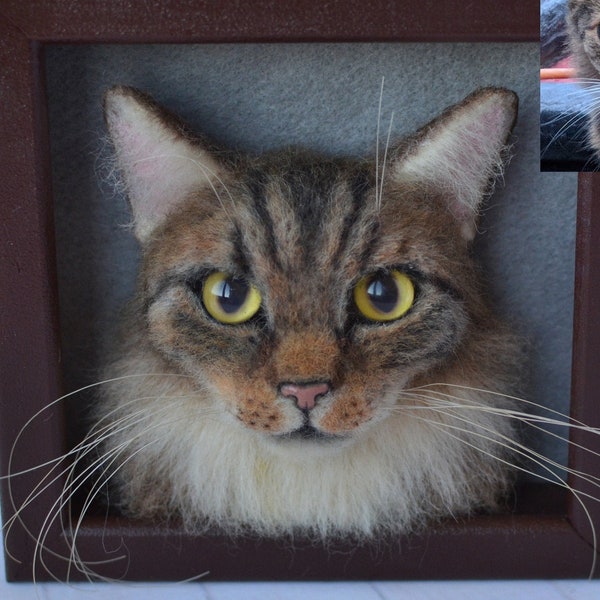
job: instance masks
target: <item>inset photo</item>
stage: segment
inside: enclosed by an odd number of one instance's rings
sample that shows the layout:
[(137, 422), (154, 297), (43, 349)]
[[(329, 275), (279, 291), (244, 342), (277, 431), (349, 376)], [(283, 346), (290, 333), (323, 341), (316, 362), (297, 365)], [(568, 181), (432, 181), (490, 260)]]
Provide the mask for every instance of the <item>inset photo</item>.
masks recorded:
[(540, 154), (542, 171), (597, 171), (600, 164), (600, 0), (541, 0), (540, 31), (541, 48), (540, 91)]

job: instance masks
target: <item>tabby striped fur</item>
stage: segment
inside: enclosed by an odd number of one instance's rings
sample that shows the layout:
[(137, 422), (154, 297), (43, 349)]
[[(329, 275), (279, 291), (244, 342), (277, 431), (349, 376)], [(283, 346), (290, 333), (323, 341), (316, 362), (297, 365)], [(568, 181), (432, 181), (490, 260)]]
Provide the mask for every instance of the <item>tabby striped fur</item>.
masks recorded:
[[(256, 157), (234, 155), (211, 146), (137, 90), (117, 86), (107, 94), (105, 114), (134, 214), (134, 229), (144, 252), (136, 294), (127, 311), (120, 341), (106, 375), (117, 379), (105, 386), (95, 408), (96, 427), (110, 432), (103, 444), (105, 478), (113, 480), (112, 501), (132, 516), (181, 519), (192, 531), (215, 527), (234, 533), (250, 530), (268, 536), (301, 532), (323, 538), (342, 535), (368, 536), (387, 530), (406, 533), (435, 518), (494, 508), (511, 483), (505, 439), (516, 438), (511, 421), (481, 407), (512, 408), (509, 399), (468, 390), (484, 389), (510, 395), (518, 389), (523, 360), (518, 340), (494, 317), (485, 300), (471, 245), (480, 204), (501, 167), (505, 145), (516, 115), (516, 97), (509, 91), (492, 88), (477, 91), (415, 134), (390, 148), (387, 161), (338, 159), (292, 149)], [(390, 323), (372, 323), (358, 315), (351, 292), (363, 275), (393, 268), (401, 270), (413, 280), (417, 298), (405, 316)], [(219, 324), (207, 314), (197, 293), (206, 275), (218, 270), (251, 280), (264, 299), (257, 317), (238, 325)], [(326, 382), (330, 388), (308, 412), (280, 393), (284, 383)]]

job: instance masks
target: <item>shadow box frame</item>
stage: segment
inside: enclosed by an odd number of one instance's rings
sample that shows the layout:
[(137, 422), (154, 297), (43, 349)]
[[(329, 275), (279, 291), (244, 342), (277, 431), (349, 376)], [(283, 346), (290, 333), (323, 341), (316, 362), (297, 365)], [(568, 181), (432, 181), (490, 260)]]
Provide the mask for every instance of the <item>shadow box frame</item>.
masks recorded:
[[(518, 42), (539, 40), (538, 3), (481, 1), (477, 3), (376, 0), (367, 4), (359, 0), (314, 3), (303, 0), (258, 0), (246, 2), (198, 0), (105, 2), (90, 0), (4, 0), (0, 6), (0, 153), (2, 176), (0, 191), (0, 441), (2, 473), (6, 474), (13, 441), (32, 414), (61, 395), (61, 363), (48, 126), (44, 76), (44, 47), (53, 44), (144, 43), (347, 42)], [(254, 538), (230, 539), (218, 535), (190, 536), (179, 530), (117, 517), (87, 517), (78, 535), (78, 550), (88, 561), (101, 560), (97, 548), (127, 548), (126, 580), (183, 580), (208, 569), (210, 580), (332, 580), (514, 578), (578, 578), (588, 576), (594, 552), (587, 513), (572, 495), (548, 485), (524, 485), (515, 509), (507, 514), (477, 516), (463, 522), (447, 521), (422, 533), (384, 545), (344, 545), (324, 547), (315, 544)], [(599, 427), (600, 423), (600, 370), (596, 364), (600, 344), (600, 175), (580, 174), (578, 189), (571, 418)], [(28, 426), (12, 465), (12, 472), (42, 463), (62, 454), (66, 446), (66, 415), (61, 403)], [(37, 556), (34, 543), (16, 521), (9, 537), (6, 569), (8, 581), (30, 581)], [(599, 436), (573, 429), (569, 467), (599, 477), (599, 459), (579, 449), (578, 443), (600, 453)], [(63, 484), (57, 481), (21, 516), (27, 528), (38, 530)], [(48, 567), (59, 579), (84, 577), (77, 570), (48, 555)], [(36, 473), (12, 479), (12, 492), (23, 498), (36, 484)], [(46, 543), (56, 551), (66, 551), (65, 537), (58, 526), (51, 528)], [(6, 479), (2, 480), (2, 522), (7, 523), (13, 515)], [(110, 563), (94, 568), (101, 576), (123, 577), (123, 566)], [(595, 493), (587, 481), (571, 476), (570, 483), (584, 494)], [(600, 523), (599, 504), (590, 502), (586, 507), (593, 522)], [(50, 578), (39, 564), (35, 567), (37, 580)]]

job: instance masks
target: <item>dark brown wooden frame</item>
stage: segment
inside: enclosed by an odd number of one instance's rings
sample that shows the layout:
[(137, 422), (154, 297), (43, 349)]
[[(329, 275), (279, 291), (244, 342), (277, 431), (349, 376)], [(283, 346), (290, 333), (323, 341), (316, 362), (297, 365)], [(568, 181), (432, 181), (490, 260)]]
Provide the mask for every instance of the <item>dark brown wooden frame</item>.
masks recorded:
[[(165, 0), (150, 8), (146, 2), (3, 0), (0, 10), (1, 181), (0, 194), (0, 444), (2, 472), (6, 474), (12, 441), (29, 417), (61, 394), (60, 365), (48, 136), (43, 69), (44, 46), (55, 43), (161, 43), (344, 41), (534, 41), (538, 40), (538, 3), (518, 1), (443, 2), (335, 0), (325, 3), (303, 1), (265, 0), (244, 3), (201, 0)], [(446, 523), (422, 535), (396, 541), (378, 551), (368, 547), (323, 548), (297, 542), (293, 550), (284, 542), (257, 539), (229, 540), (218, 537), (197, 537), (123, 519), (88, 519), (79, 534), (78, 546), (89, 561), (98, 555), (98, 546), (118, 547), (123, 540), (130, 554), (126, 579), (179, 580), (209, 569), (211, 580), (466, 578), (543, 578), (588, 576), (593, 554), (586, 514), (574, 499), (550, 486), (527, 486), (520, 492), (518, 506), (511, 514), (477, 517), (462, 523)], [(596, 396), (600, 386), (600, 369), (595, 365), (600, 348), (600, 199), (600, 175), (580, 175), (577, 240), (572, 417), (599, 427), (600, 411)], [(59, 404), (44, 419), (34, 422), (24, 436), (12, 470), (40, 464), (61, 453), (66, 444), (64, 408)], [(8, 580), (31, 580), (34, 545), (17, 524), (10, 537), (10, 550), (21, 562), (7, 558)], [(61, 485), (55, 485), (23, 516), (30, 529), (37, 530)], [(570, 467), (600, 476), (600, 461), (574, 447), (570, 455)], [(36, 483), (36, 475), (14, 479), (12, 486), (21, 497)], [(572, 440), (600, 451), (599, 438), (575, 431)], [(55, 549), (65, 548), (61, 532), (53, 527), (47, 542)], [(14, 513), (3, 481), (3, 522)], [(123, 564), (97, 568), (105, 576), (122, 576)], [(52, 570), (60, 577), (66, 577), (66, 565), (50, 560)], [(600, 524), (600, 510), (595, 502), (588, 505), (593, 521)], [(593, 494), (586, 483), (571, 479), (572, 484)]]

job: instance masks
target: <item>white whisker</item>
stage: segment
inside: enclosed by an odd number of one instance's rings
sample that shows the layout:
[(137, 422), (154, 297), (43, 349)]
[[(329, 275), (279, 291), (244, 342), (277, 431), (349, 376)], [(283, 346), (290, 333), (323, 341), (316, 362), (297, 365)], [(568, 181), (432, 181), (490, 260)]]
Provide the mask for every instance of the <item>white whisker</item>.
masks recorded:
[(379, 156), (380, 134), (380, 129), (382, 106), (382, 102), (384, 90), (384, 85), (385, 77), (382, 75), (379, 99), (377, 120), (375, 158), (375, 191), (376, 203), (378, 206), (380, 195), (380, 189), (383, 184), (379, 177)]
[[(583, 446), (570, 441), (565, 437), (559, 435), (537, 426), (533, 424), (535, 423), (580, 430), (596, 435), (600, 435), (600, 429), (591, 427), (577, 422), (574, 419), (572, 423), (567, 421), (524, 412), (508, 408), (504, 408), (482, 404), (476, 404), (473, 399), (465, 399), (448, 394), (436, 391), (429, 392), (438, 395), (436, 396), (425, 396), (420, 393), (406, 391), (401, 393), (407, 397), (426, 398), (430, 401), (438, 401), (440, 406), (463, 409), (471, 409), (516, 419), (540, 430), (563, 441), (570, 443), (579, 448), (585, 451), (600, 457), (600, 453)], [(452, 404), (448, 402), (447, 397), (457, 401)], [(539, 407), (544, 408), (543, 406), (532, 403)], [(443, 397), (441, 400), (438, 396)]]
[[(578, 113), (571, 117), (556, 131), (552, 137), (547, 143), (541, 153), (542, 158), (549, 149), (559, 137), (571, 127), (579, 123), (587, 120), (588, 115), (585, 113)], [(582, 127), (581, 131), (584, 136), (586, 133), (585, 129)], [(582, 137), (581, 142), (583, 143), (586, 138)], [(558, 121), (562, 115), (556, 118)]]
[[(2, 477), (7, 480), (10, 499), (14, 513), (3, 526), (6, 534), (4, 543), (7, 556), (20, 563), (10, 552), (8, 544), (10, 532), (15, 523), (19, 522), (23, 530), (34, 542), (33, 572), (31, 577), (36, 580), (36, 563), (53, 579), (59, 581), (47, 564), (44, 556), (50, 556), (67, 562), (69, 574), (72, 566), (88, 577), (99, 578), (92, 568), (96, 565), (123, 560), (124, 556), (98, 561), (85, 562), (79, 557), (75, 545), (71, 544), (68, 556), (53, 550), (47, 545), (47, 537), (57, 520), (61, 518), (67, 508), (70, 516), (72, 497), (102, 468), (88, 494), (75, 529), (71, 523), (68, 527), (74, 541), (92, 501), (110, 478), (129, 460), (151, 443), (126, 455), (129, 457), (114, 469), (115, 463), (138, 438), (142, 439), (146, 432), (170, 425), (168, 420), (162, 422), (160, 415), (169, 415), (170, 404), (161, 405), (150, 410), (148, 406), (116, 418), (123, 410), (132, 405), (168, 399), (172, 402), (195, 397), (198, 393), (165, 397), (161, 395), (140, 397), (123, 403), (117, 408), (108, 412), (98, 419), (83, 440), (63, 455), (39, 465), (16, 472), (11, 472), (12, 460), (24, 432), (31, 423), (56, 404), (74, 395), (101, 385), (138, 377), (175, 376), (190, 377), (186, 375), (151, 373), (127, 375), (99, 381), (64, 395), (36, 412), (19, 431), (11, 448), (8, 476)], [(23, 511), (64, 477), (65, 481), (62, 492), (50, 507), (37, 535), (32, 532), (21, 517)], [(18, 506), (14, 497), (11, 484), (12, 479), (44, 468), (48, 469), (27, 496)], [(145, 422), (155, 422), (158, 417), (160, 422), (150, 427), (142, 427), (141, 431), (94, 459), (82, 470), (76, 474), (76, 470), (89, 455), (112, 437), (138, 429)], [(199, 415), (203, 418), (219, 412), (214, 409), (200, 409)], [(152, 443), (159, 441), (161, 437), (155, 437)], [(61, 469), (65, 462), (71, 463)], [(66, 531), (64, 522), (61, 530)]]
[[(506, 447), (516, 452), (546, 469), (548, 464), (559, 469), (580, 477), (595, 487), (600, 487), (600, 478), (589, 475), (574, 469), (569, 468), (541, 454), (519, 442), (515, 439), (486, 427), (481, 424), (457, 415), (454, 410), (448, 411), (445, 406), (430, 406), (431, 411), (437, 411), (442, 414), (446, 414), (459, 421), (467, 423), (484, 431), (495, 434), (498, 438), (507, 441)], [(457, 408), (476, 409), (479, 407), (465, 406), (457, 406), (452, 408)], [(600, 502), (600, 499), (594, 497), (590, 495), (589, 498)], [(514, 417), (514, 415), (506, 414), (505, 412), (505, 416)], [(493, 438), (485, 438), (491, 440)]]
[[(592, 495), (575, 489), (567, 483), (545, 463), (563, 467), (517, 442), (512, 438), (478, 424), (458, 417), (453, 413), (440, 412), (448, 416), (475, 426), (495, 435), (491, 436), (444, 422), (430, 420), (418, 415), (414, 415), (415, 419), (420, 420), (467, 446), (500, 462), (511, 468), (533, 476), (563, 488), (573, 495), (581, 506), (587, 517), (588, 522), (592, 534), (593, 548), (597, 548), (596, 532), (594, 522), (581, 496), (600, 503), (600, 499)], [(516, 454), (524, 457), (549, 473), (552, 478), (540, 474), (523, 467), (482, 448), (458, 435), (453, 434), (449, 429), (465, 434), (471, 437), (477, 437), (501, 446)], [(590, 579), (594, 576), (596, 565), (596, 554), (595, 549), (592, 553), (592, 563), (589, 574)]]
[[(83, 561), (79, 556), (76, 549), (76, 539), (84, 518), (94, 500), (99, 492), (117, 472), (138, 455), (149, 447), (161, 441), (162, 437), (155, 437), (145, 444), (128, 453), (124, 452), (139, 440), (143, 438), (148, 431), (156, 430), (167, 427), (177, 422), (177, 420), (160, 422), (140, 432), (108, 450), (75, 476), (76, 462), (69, 469), (69, 474), (60, 497), (52, 505), (40, 529), (40, 534), (36, 539), (36, 556), (49, 575), (54, 576), (46, 566), (42, 552), (48, 553), (67, 562), (67, 581), (69, 580), (71, 567), (75, 566), (79, 572), (95, 579), (103, 579), (89, 567), (97, 565), (112, 563), (122, 560), (127, 557), (123, 555), (100, 561)], [(97, 473), (100, 466), (102, 471), (95, 477), (93, 485), (89, 491), (80, 511), (77, 523), (74, 529), (71, 522), (68, 528), (69, 534), (64, 536), (70, 548), (70, 556), (60, 555), (48, 549), (46, 543), (47, 536), (54, 522), (64, 514), (65, 509), (69, 507), (73, 496)], [(170, 407), (166, 406), (161, 408), (153, 415), (147, 412), (139, 411), (144, 415), (130, 424), (129, 428), (138, 426), (144, 421), (150, 420), (161, 412), (168, 413)], [(64, 523), (61, 528), (66, 532)], [(66, 514), (71, 515), (70, 508)], [(126, 454), (125, 459), (121, 459)]]
[(381, 173), (381, 177), (379, 193), (379, 197), (377, 203), (377, 212), (381, 211), (382, 200), (383, 196), (384, 182), (385, 173), (387, 158), (392, 128), (394, 116), (394, 112), (392, 112), (390, 118), (387, 135)]
[[(463, 399), (439, 392), (434, 392), (439, 395), (457, 401), (451, 403), (443, 399), (409, 391), (403, 392), (403, 396), (410, 398), (417, 398), (427, 402), (422, 408), (445, 411), (457, 418), (456, 413), (449, 410), (472, 411), (482, 412), (515, 420), (547, 435), (553, 437), (599, 457), (600, 453), (577, 443), (572, 442), (567, 438), (541, 427), (538, 423), (546, 425), (561, 426), (568, 428), (573, 428), (599, 435), (599, 430), (582, 425), (575, 424), (521, 412), (513, 409), (502, 408), (474, 403), (473, 399)], [(593, 476), (567, 467), (544, 456), (520, 444), (515, 439), (512, 443), (544, 461), (570, 474), (578, 476), (593, 485), (598, 486), (600, 481), (600, 477)], [(411, 406), (406, 407), (400, 406), (396, 408), (412, 410)], [(478, 423), (460, 419), (480, 427)]]
[(584, 423), (556, 410), (550, 408), (543, 405), (517, 396), (476, 387), (449, 383), (432, 383), (415, 387), (406, 391), (419, 390), (434, 390), (434, 393), (444, 396), (444, 392), (435, 390), (435, 388), (443, 387), (463, 390), (473, 392), (484, 395), (493, 396), (499, 398), (513, 401), (544, 410), (559, 417), (582, 427), (587, 430), (593, 429), (588, 426)]
[[(57, 467), (58, 465), (54, 466), (37, 485), (23, 502), (22, 501), (18, 510), (14, 505), (15, 513), (5, 525), (8, 533), (17, 519), (21, 524), (32, 537), (33, 535), (25, 526), (20, 517), (21, 512), (32, 502), (35, 500), (55, 483), (69, 473), (72, 473), (74, 468), (87, 452), (94, 450), (101, 442), (108, 437), (108, 435), (103, 438), (89, 444), (88, 450), (77, 458), (72, 465), (68, 465), (64, 470), (59, 473), (50, 481), (43, 486), (44, 482)], [(97, 461), (87, 468), (79, 477), (83, 477), (83, 482), (88, 478), (84, 476), (86, 471), (93, 472), (97, 465), (101, 463), (104, 457), (99, 457)], [(127, 428), (115, 428), (111, 435), (113, 435)], [(136, 425), (143, 420), (141, 418), (134, 421), (129, 427)], [(147, 420), (148, 412), (139, 411)], [(80, 449), (76, 447), (75, 457)], [(50, 510), (52, 510), (59, 500), (57, 500)], [(62, 462), (65, 457), (58, 459)], [(118, 421), (115, 425), (122, 425)], [(87, 442), (87, 437), (83, 442)], [(126, 418), (131, 420), (131, 417)]]

